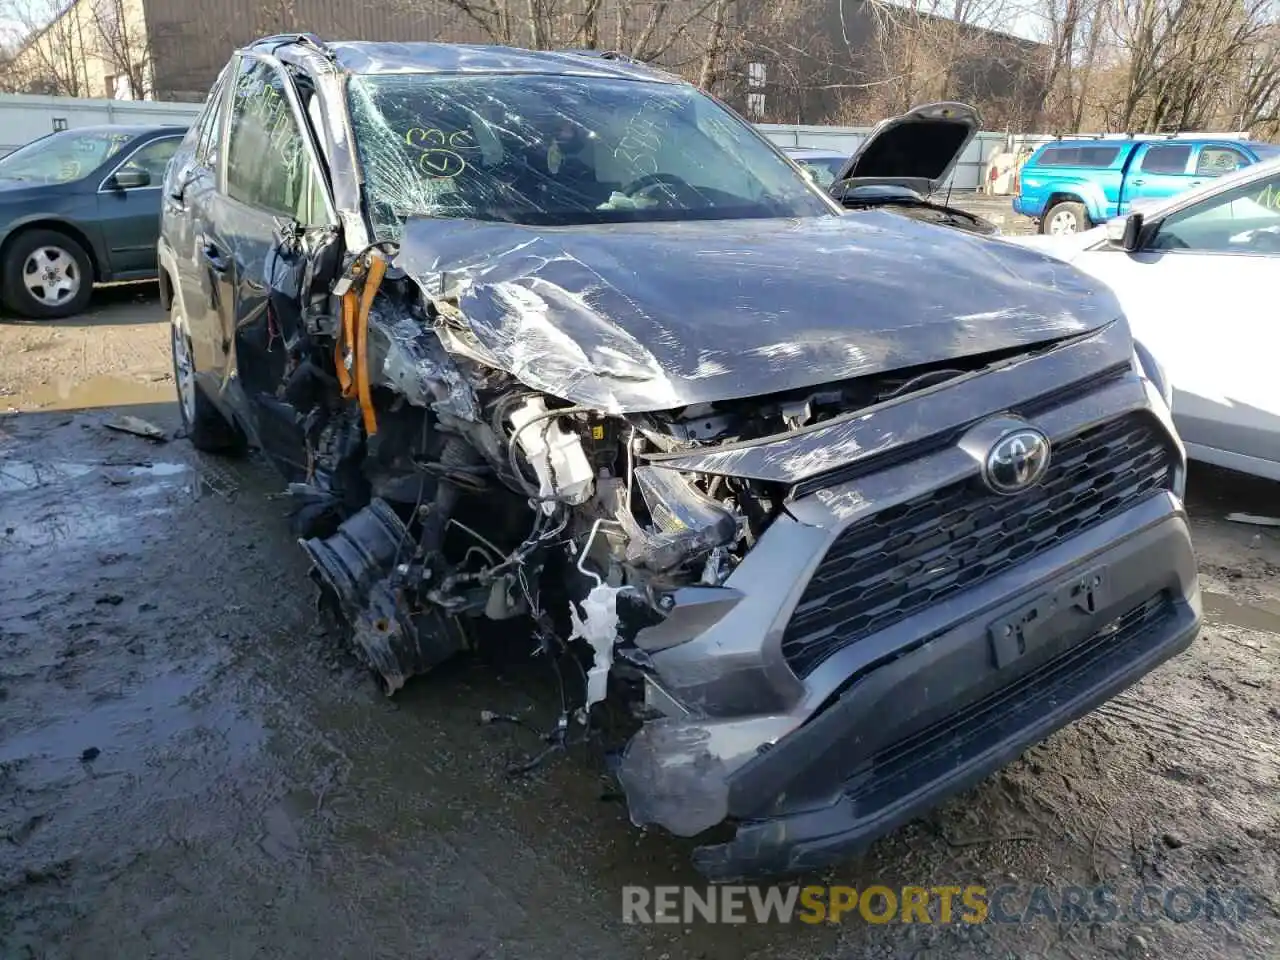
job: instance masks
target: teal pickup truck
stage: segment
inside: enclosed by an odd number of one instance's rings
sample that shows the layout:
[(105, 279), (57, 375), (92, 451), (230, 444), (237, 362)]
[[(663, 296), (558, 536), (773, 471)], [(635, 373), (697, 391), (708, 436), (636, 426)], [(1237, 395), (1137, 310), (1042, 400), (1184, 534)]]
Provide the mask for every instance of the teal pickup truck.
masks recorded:
[(1037, 220), (1041, 234), (1072, 234), (1127, 212), (1134, 202), (1166, 199), (1211, 179), (1280, 154), (1280, 146), (1252, 141), (1206, 138), (1120, 139), (1091, 138), (1056, 141), (1041, 145), (1020, 169), (1013, 205), (1015, 212)]

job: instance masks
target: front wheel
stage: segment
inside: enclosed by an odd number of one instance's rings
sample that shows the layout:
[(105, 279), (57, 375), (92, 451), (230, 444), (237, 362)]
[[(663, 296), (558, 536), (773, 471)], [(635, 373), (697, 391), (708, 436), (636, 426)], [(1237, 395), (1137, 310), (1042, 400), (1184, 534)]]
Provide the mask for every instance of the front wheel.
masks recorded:
[(170, 309), (171, 341), (174, 375), (184, 432), (196, 448), (203, 451), (227, 454), (240, 454), (247, 447), (244, 435), (237, 425), (224, 417), (198, 384), (189, 328), (179, 297), (175, 294)]
[(1073, 201), (1066, 201), (1053, 205), (1041, 220), (1041, 233), (1053, 235), (1069, 235), (1091, 229), (1092, 223), (1083, 204)]
[(59, 231), (44, 229), (32, 229), (18, 235), (10, 244), (0, 269), (0, 293), (7, 306), (19, 315), (35, 319), (54, 319), (69, 316), (84, 310), (91, 296), (94, 278), (92, 263), (86, 251), (75, 239)]

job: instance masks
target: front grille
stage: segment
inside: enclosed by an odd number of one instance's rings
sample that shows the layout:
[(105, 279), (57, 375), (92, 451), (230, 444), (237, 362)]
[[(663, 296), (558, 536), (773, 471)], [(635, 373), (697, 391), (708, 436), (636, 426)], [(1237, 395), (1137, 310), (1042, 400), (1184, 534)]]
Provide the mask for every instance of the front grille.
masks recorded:
[(975, 476), (886, 509), (843, 530), (809, 582), (783, 635), (782, 651), (790, 667), (802, 678), (839, 650), (967, 588), (973, 587), (1140, 502), (1155, 490), (1173, 488), (1175, 459), (1164, 433), (1147, 415), (1134, 413), (1054, 443), (1048, 474), (1038, 485), (1013, 497), (994, 494)]
[(1123, 653), (1127, 663), (1135, 645), (1142, 646), (1143, 635), (1150, 637), (1172, 617), (1174, 608), (1167, 594), (1161, 592), (1114, 620), (1099, 631), (1044, 664), (915, 733), (877, 751), (846, 778), (842, 791), (864, 815), (896, 802), (923, 783), (935, 782), (990, 747), (994, 731), (1013, 731), (1031, 724), (1046, 714), (1045, 698), (1060, 703), (1093, 687), (1108, 660)]

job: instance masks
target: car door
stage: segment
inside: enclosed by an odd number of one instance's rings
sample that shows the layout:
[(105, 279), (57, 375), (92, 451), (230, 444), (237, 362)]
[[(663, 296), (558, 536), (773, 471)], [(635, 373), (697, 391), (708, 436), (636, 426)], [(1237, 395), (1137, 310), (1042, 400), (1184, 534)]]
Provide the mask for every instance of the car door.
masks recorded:
[[(297, 316), (296, 301), (305, 265), (295, 238), (306, 228), (337, 224), (320, 171), (319, 157), (293, 84), (279, 65), (253, 54), (244, 54), (231, 81), (224, 189), (217, 193), (202, 251), (224, 294), (219, 299), (219, 324), (223, 342), (228, 345), (223, 371), (228, 390), (241, 398), (252, 415), (258, 442), (288, 475), (305, 469), (305, 444), (296, 412), (277, 396), (287, 368), (286, 323)], [(282, 300), (294, 309), (281, 309)]]
[[(120, 279), (154, 275), (156, 268), (156, 247), (160, 225), (162, 187), (166, 165), (182, 141), (182, 134), (149, 139), (135, 145), (98, 185), (96, 198), (98, 217), (110, 261), (112, 279)], [(144, 171), (150, 180), (147, 184), (133, 187), (120, 187), (116, 181), (117, 173), (127, 171)]]
[(211, 213), (211, 201), (217, 194), (221, 178), (227, 92), (224, 72), (214, 86), (194, 130), (194, 146), (188, 151), (184, 149), (167, 175), (163, 197), (165, 235), (175, 259), (177, 294), (181, 298), (190, 334), (194, 365), (207, 395), (220, 405), (226, 406), (221, 390), (228, 346), (223, 343), (218, 305), (220, 291), (215, 274), (201, 253)]
[(1193, 175), (1193, 145), (1188, 143), (1155, 142), (1141, 145), (1134, 157), (1125, 180), (1124, 198), (1129, 205), (1137, 201), (1163, 200), (1176, 195), (1203, 181)]
[(1201, 199), (1164, 217), (1137, 253), (1102, 247), (1083, 253), (1076, 263), (1111, 286), (1119, 297), (1137, 338), (1143, 341), (1166, 370), (1174, 390), (1174, 418), (1192, 457), (1280, 479), (1280, 377), (1275, 376), (1276, 312), (1269, 307), (1280, 270), (1280, 171)]

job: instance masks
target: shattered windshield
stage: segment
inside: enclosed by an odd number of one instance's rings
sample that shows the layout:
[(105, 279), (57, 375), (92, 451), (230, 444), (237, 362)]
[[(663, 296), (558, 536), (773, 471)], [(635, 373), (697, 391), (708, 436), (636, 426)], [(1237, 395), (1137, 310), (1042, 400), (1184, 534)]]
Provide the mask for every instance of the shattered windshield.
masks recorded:
[(397, 74), (353, 77), (349, 82), (349, 99), (370, 214), (380, 237), (396, 237), (405, 218), (412, 215), (502, 221), (532, 225), (568, 225), (610, 222), (819, 216), (832, 211), (814, 188), (744, 123), (690, 85), (567, 76)]
[(65, 131), (46, 136), (0, 159), (0, 179), (27, 180), (43, 183), (61, 183), (73, 181), (87, 175), (119, 151), (133, 138), (134, 134), (114, 131)]

